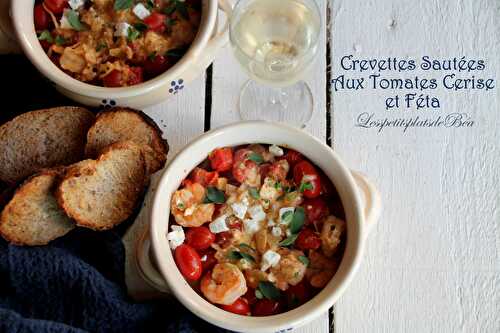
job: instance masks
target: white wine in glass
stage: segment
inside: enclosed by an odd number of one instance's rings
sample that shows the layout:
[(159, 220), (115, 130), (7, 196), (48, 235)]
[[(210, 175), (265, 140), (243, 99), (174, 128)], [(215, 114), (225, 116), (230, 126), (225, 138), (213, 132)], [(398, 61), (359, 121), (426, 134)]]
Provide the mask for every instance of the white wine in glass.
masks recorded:
[(317, 52), (321, 21), (318, 8), (314, 0), (240, 0), (236, 3), (231, 19), (230, 37), (235, 56), (252, 79), (245, 84), (241, 92), (239, 105), (240, 109), (240, 114), (243, 119), (261, 119), (285, 122), (300, 126), (304, 126), (310, 119), (313, 111), (313, 97), (309, 88), (306, 83), (300, 81), (304, 73), (312, 64)]

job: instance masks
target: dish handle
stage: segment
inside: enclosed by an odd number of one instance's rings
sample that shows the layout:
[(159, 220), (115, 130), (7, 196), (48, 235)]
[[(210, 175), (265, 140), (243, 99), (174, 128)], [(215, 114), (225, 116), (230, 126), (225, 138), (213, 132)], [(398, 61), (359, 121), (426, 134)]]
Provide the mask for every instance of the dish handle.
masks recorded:
[(367, 235), (370, 233), (377, 222), (381, 214), (382, 208), (382, 203), (380, 194), (378, 190), (374, 184), (363, 174), (359, 172), (351, 170), (351, 172), (361, 194), (362, 199), (364, 207), (364, 211)]

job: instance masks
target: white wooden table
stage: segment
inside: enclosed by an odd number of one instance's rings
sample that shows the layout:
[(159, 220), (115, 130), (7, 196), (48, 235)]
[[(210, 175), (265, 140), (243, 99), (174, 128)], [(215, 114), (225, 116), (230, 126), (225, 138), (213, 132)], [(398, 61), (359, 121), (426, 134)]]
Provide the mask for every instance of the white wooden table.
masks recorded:
[[(368, 174), (379, 187), (384, 201), (384, 213), (370, 237), (363, 265), (351, 286), (329, 314), (325, 313), (322, 317), (295, 332), (438, 332), (500, 332), (500, 118), (497, 91), (452, 93), (436, 90), (443, 105), (441, 112), (469, 112), (477, 122), (472, 128), (454, 129), (417, 129), (404, 133), (398, 129), (388, 129), (381, 132), (354, 126), (356, 117), (363, 110), (384, 116), (383, 99), (388, 93), (372, 90), (357, 92), (334, 91), (327, 82), (343, 73), (338, 60), (344, 55), (352, 54), (357, 57), (385, 57), (418, 58), (424, 55), (447, 58), (464, 56), (487, 59), (487, 67), (482, 75), (494, 77), (500, 66), (498, 48), (500, 37), (500, 4), (498, 0), (378, 0), (317, 0), (321, 7), (324, 23), (317, 63), (306, 78), (313, 91), (316, 105), (313, 119), (306, 129), (333, 147), (352, 168)], [(174, 154), (194, 137), (210, 129), (238, 120), (236, 104), (240, 87), (247, 79), (227, 47), (202, 77), (191, 83), (176, 98), (145, 110), (164, 130)]]

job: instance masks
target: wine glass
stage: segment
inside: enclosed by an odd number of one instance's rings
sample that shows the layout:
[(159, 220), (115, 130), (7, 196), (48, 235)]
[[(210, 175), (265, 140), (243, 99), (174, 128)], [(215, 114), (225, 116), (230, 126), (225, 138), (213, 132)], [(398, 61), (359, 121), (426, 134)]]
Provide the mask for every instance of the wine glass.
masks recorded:
[(321, 22), (320, 12), (315, 0), (239, 0), (234, 7), (230, 22), (230, 40), (236, 58), (251, 78), (242, 88), (239, 101), (239, 110), (241, 118), (246, 120), (257, 119), (284, 122), (298, 126), (304, 127), (311, 118), (314, 110), (314, 100), (309, 86), (304, 82), (299, 80), (312, 64), (317, 53)]

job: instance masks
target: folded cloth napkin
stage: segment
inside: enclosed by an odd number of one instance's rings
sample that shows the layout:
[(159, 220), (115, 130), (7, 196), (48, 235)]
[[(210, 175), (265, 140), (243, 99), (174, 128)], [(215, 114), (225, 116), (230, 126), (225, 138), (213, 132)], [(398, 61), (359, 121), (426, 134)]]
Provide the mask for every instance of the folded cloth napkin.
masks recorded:
[(79, 228), (46, 246), (36, 247), (22, 247), (11, 245), (0, 239), (0, 332), (134, 332), (226, 332), (211, 325), (194, 316), (177, 302), (164, 300), (144, 303), (136, 303), (127, 296), (124, 278), (124, 268), (125, 252), (120, 238), (124, 225), (111, 231), (97, 232)]

